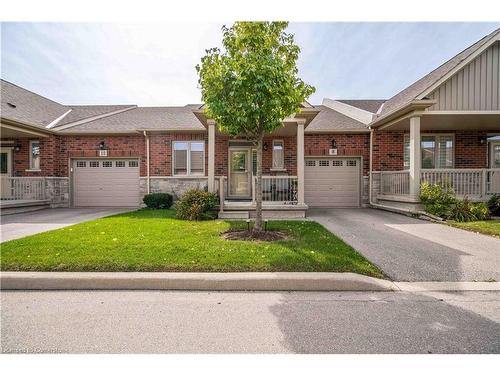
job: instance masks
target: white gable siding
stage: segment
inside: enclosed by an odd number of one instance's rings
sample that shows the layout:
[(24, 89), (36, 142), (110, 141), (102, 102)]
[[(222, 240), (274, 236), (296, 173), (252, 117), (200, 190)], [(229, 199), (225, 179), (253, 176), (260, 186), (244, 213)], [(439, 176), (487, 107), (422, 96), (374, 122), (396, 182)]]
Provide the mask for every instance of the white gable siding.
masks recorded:
[(500, 42), (496, 42), (470, 63), (445, 82), (430, 94), (429, 98), (437, 100), (436, 104), (429, 108), (429, 110), (458, 110), (462, 111), (473, 110), (500, 110)]

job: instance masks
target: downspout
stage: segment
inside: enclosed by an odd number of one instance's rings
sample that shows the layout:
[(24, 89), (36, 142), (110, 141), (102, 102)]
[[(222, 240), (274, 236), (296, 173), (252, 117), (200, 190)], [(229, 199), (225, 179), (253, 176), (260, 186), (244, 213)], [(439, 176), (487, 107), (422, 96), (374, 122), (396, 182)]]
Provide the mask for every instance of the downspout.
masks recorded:
[(149, 136), (148, 136), (146, 131), (144, 129), (143, 133), (145, 138), (146, 144), (146, 160), (147, 180), (147, 194), (151, 193), (150, 192), (150, 147)]
[(374, 205), (373, 200), (372, 194), (373, 190), (372, 172), (373, 166), (373, 135), (374, 129), (370, 128), (369, 126), (370, 132), (370, 145), (369, 156), (370, 160), (369, 165), (369, 201), (370, 205)]

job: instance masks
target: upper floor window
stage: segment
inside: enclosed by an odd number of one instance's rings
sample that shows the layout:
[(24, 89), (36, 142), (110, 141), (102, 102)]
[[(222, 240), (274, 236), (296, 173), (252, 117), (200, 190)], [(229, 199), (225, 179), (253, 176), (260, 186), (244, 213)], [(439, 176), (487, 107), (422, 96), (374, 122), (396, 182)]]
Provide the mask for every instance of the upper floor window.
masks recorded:
[(273, 144), (272, 165), (272, 169), (284, 169), (284, 144), (283, 140), (273, 140)]
[[(453, 168), (454, 164), (454, 139), (453, 135), (421, 135), (421, 169), (442, 169)], [(409, 170), (410, 160), (410, 142), (409, 135), (405, 133), (404, 144), (404, 168)]]
[(30, 141), (29, 145), (30, 149), (30, 156), (29, 161), (31, 170), (40, 170), (40, 142), (38, 141)]
[(197, 141), (173, 142), (173, 175), (204, 175), (205, 162), (204, 149), (205, 145), (204, 142)]

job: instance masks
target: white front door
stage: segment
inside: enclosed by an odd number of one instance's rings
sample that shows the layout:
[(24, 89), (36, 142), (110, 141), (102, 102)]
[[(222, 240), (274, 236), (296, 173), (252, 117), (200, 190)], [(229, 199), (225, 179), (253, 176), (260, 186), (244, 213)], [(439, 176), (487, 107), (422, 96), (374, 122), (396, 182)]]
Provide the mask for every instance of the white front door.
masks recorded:
[(252, 175), (251, 170), (251, 148), (230, 148), (229, 153), (229, 185), (228, 198), (237, 198), (246, 199), (251, 198), (251, 179)]
[(10, 177), (12, 174), (12, 148), (2, 147), (0, 153), (0, 166), (1, 186), (0, 184), (1, 192), (1, 198), (6, 199), (11, 197), (11, 181), (5, 177)]

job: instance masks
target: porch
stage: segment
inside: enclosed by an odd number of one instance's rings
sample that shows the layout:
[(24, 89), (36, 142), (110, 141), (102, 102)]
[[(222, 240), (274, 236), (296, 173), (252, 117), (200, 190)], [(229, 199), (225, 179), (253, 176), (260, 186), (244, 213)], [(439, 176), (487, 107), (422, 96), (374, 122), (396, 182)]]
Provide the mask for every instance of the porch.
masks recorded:
[(0, 177), (0, 207), (2, 215), (16, 213), (33, 211), (50, 207), (50, 201), (46, 196), (46, 191), (45, 182), (43, 177)]
[(406, 115), (375, 127), (375, 138), (379, 143), (383, 139), (390, 144), (390, 151), (384, 154), (382, 144), (377, 144), (376, 157), (379, 161), (379, 165), (371, 171), (371, 203), (415, 211), (421, 209), (419, 197), (421, 183), (426, 182), (433, 184), (445, 184), (451, 187), (459, 198), (467, 198), (473, 201), (487, 201), (493, 194), (500, 194), (500, 114), (493, 112), (445, 112), (424, 110), (411, 112)]
[[(308, 206), (303, 203), (299, 203), (298, 186), (298, 176), (271, 176), (267, 175), (262, 177), (262, 209), (264, 218), (303, 218)], [(217, 176), (215, 179), (215, 192), (219, 197), (219, 218), (234, 218), (243, 219), (250, 218), (255, 216), (256, 202), (256, 177), (252, 176), (250, 181), (251, 187), (250, 186), (251, 195), (248, 199), (234, 198), (228, 193), (231, 189), (229, 181), (226, 176)]]
[[(419, 185), (424, 182), (431, 184), (445, 184), (450, 186), (455, 192), (458, 197), (466, 197), (474, 201), (486, 201), (494, 194), (500, 194), (500, 168), (482, 169), (445, 169), (421, 170), (420, 175), (420, 181)], [(378, 186), (377, 193), (377, 199), (412, 202), (418, 202), (418, 198), (410, 195), (410, 171), (406, 170), (400, 171), (378, 171), (372, 172), (372, 179), (374, 186)]]
[(69, 183), (67, 178), (61, 177), (14, 177), (2, 176), (0, 179), (0, 207), (2, 215), (14, 213), (25, 212), (52, 207), (60, 207), (67, 206), (69, 191)]

